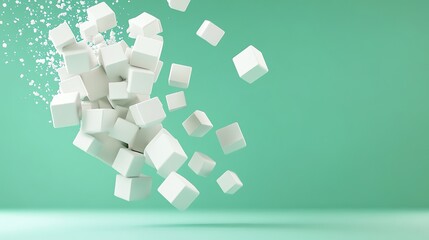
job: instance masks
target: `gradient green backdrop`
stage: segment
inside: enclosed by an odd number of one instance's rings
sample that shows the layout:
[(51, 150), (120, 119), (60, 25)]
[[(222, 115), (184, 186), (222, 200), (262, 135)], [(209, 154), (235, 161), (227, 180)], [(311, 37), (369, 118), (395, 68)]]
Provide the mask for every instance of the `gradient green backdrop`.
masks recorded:
[[(201, 192), (192, 209), (249, 208), (420, 208), (429, 206), (429, 1), (355, 0), (316, 0), (260, 1), (238, 0), (223, 1), (213, 0), (193, 0), (185, 14), (168, 8), (165, 0), (134, 1), (114, 5), (119, 24), (126, 26), (129, 18), (146, 11), (160, 18), (164, 28), (165, 43), (162, 59), (166, 62), (154, 92), (165, 102), (164, 95), (178, 90), (167, 85), (168, 70), (172, 62), (194, 66), (190, 87), (186, 90), (188, 105), (186, 109), (167, 114), (165, 126), (180, 140), (189, 157), (195, 151), (203, 151), (219, 163), (209, 178), (198, 178), (185, 166), (180, 170)], [(155, 191), (162, 179), (155, 176), (153, 193), (149, 200), (129, 204), (113, 196), (115, 173), (112, 169), (75, 148), (72, 143), (78, 127), (55, 129), (49, 124), (50, 114), (43, 104), (36, 105), (29, 95), (33, 91), (26, 80), (18, 77), (22, 67), (19, 63), (3, 64), (7, 57), (1, 54), (1, 69), (2, 83), (0, 151), (0, 208), (168, 208), (173, 208)], [(251, 43), (263, 52), (270, 72), (251, 86), (239, 78), (232, 63), (232, 57)], [(248, 144), (246, 149), (224, 156), (216, 139), (214, 130), (235, 121), (239, 122)], [(188, 137), (180, 124), (195, 109), (205, 110), (216, 128), (202, 139)], [(224, 29), (227, 33), (217, 47), (212, 47), (194, 34), (204, 19), (209, 19)], [(224, 195), (214, 180), (226, 169), (234, 170), (242, 179), (244, 186), (235, 196)], [(2, 35), (16, 36), (17, 26), (1, 26)], [(26, 13), (21, 9), (3, 14), (3, 22)], [(23, 43), (7, 46), (25, 54), (30, 47)], [(31, 68), (35, 65), (27, 60), (26, 67)], [(130, 45), (133, 39), (126, 39)]]

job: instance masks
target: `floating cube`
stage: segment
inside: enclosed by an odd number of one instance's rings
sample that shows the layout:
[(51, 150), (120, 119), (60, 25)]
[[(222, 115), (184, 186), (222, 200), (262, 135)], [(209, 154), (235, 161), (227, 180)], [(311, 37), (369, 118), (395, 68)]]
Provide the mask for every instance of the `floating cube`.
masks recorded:
[(160, 101), (158, 97), (155, 97), (137, 104), (130, 106), (130, 110), (132, 114), (134, 120), (137, 125), (144, 128), (159, 124), (165, 119), (166, 115), (163, 109), (162, 103)]
[(102, 60), (102, 64), (108, 77), (111, 82), (117, 82), (127, 78), (128, 64), (128, 60), (120, 44), (117, 43), (100, 49), (101, 58)]
[(85, 110), (82, 114), (82, 131), (86, 133), (98, 133), (109, 132), (113, 127), (118, 117), (118, 112), (113, 109), (91, 109), (89, 110)]
[(167, 106), (168, 106), (169, 111), (173, 111), (187, 107), (185, 95), (183, 91), (180, 91), (178, 92), (166, 95)]
[(139, 129), (135, 124), (129, 122), (124, 119), (118, 117), (113, 127), (110, 131), (109, 136), (128, 144), (132, 142), (137, 133)]
[(104, 38), (102, 34), (99, 33), (95, 35), (92, 39), (92, 43), (94, 43), (96, 45), (103, 43), (105, 43), (105, 42)]
[(163, 177), (167, 177), (170, 173), (178, 170), (184, 163), (187, 159), (187, 156), (177, 139), (175, 139), (172, 135), (168, 134), (161, 130), (149, 143), (146, 147), (144, 151), (145, 157), (153, 164), (157, 171), (159, 175)]
[(151, 71), (155, 71), (161, 55), (163, 45), (163, 41), (157, 40), (152, 38), (146, 37), (139, 35), (136, 39), (134, 46), (133, 46), (130, 58), (130, 65), (137, 67), (143, 68), (147, 69)]
[(109, 85), (109, 99), (112, 100), (121, 100), (128, 99), (131, 97), (128, 91), (127, 90), (128, 83), (125, 81), (121, 81), (123, 82), (110, 82)]
[(220, 187), (224, 193), (229, 194), (233, 194), (237, 192), (243, 185), (243, 184), (237, 175), (233, 172), (228, 170), (217, 179), (217, 182)]
[(158, 79), (163, 66), (163, 61), (159, 60), (154, 73), (155, 74), (154, 78), (154, 82), (157, 82)]
[(90, 101), (94, 101), (98, 100), (107, 96), (109, 91), (108, 84), (108, 78), (104, 70), (101, 66), (97, 66), (89, 71), (81, 74), (81, 77), (86, 89), (88, 98)]
[(98, 31), (100, 32), (104, 32), (116, 26), (117, 25), (116, 16), (114, 12), (105, 2), (102, 2), (98, 4), (87, 9), (88, 20), (96, 23)]
[(150, 95), (151, 94), (154, 81), (154, 72), (144, 69), (130, 66), (128, 70), (128, 82), (127, 91), (131, 93), (137, 93), (141, 94)]
[(214, 161), (208, 156), (204, 154), (199, 152), (195, 152), (188, 164), (188, 165), (194, 173), (200, 176), (207, 177), (212, 171), (216, 164), (216, 162)]
[(98, 34), (98, 31), (96, 23), (91, 21), (88, 21), (84, 22), (79, 25), (80, 32), (81, 38), (88, 42), (92, 41), (93, 37)]
[(243, 148), (246, 147), (246, 142), (240, 128), (239, 124), (236, 122), (217, 130), (216, 133), (219, 142), (221, 146), (224, 153), (228, 154)]
[(57, 52), (62, 53), (62, 49), (67, 46), (72, 45), (76, 43), (75, 37), (72, 31), (69, 26), (66, 22), (65, 21), (50, 31), (49, 29), (49, 40), (51, 40)]
[(173, 63), (171, 66), (168, 82), (170, 86), (181, 88), (188, 88), (191, 76), (192, 71), (192, 67)]
[(142, 153), (144, 153), (144, 151), (149, 142), (153, 139), (162, 128), (163, 126), (160, 124), (158, 124), (153, 126), (145, 128), (141, 128), (138, 130), (136, 135), (132, 142), (129, 144), (129, 148), (135, 151)]
[(182, 124), (184, 128), (189, 136), (198, 137), (203, 137), (209, 130), (213, 128), (213, 126), (211, 122), (205, 113), (199, 110), (197, 110), (189, 116)]
[(191, 0), (167, 0), (169, 7), (173, 9), (178, 11), (185, 12)]
[(144, 156), (140, 153), (134, 152), (125, 148), (121, 148), (118, 153), (112, 165), (113, 170), (114, 169), (123, 176), (126, 177), (138, 177), (144, 164)]
[(159, 19), (146, 12), (143, 12), (143, 13), (134, 18), (130, 19), (129, 20), (129, 27), (127, 30), (128, 33), (130, 38), (136, 38), (138, 35), (149, 36), (157, 35), (163, 31), (161, 23)]
[(81, 131), (79, 131), (75, 138), (73, 142), (73, 145), (85, 152), (93, 156), (94, 156), (100, 151), (101, 147), (101, 142), (97, 140), (94, 136), (88, 134)]
[(94, 136), (101, 144), (100, 150), (96, 153), (95, 157), (102, 161), (104, 163), (110, 166), (112, 166), (113, 163), (120, 149), (124, 148), (125, 147), (123, 143), (116, 139), (112, 138), (105, 133), (97, 133), (99, 134), (94, 134)]
[(80, 75), (76, 75), (76, 76), (70, 78), (59, 83), (60, 92), (62, 93), (66, 93), (79, 92), (80, 98), (81, 99), (82, 99), (86, 98), (88, 94), (86, 88)]
[(134, 201), (141, 200), (147, 198), (150, 194), (152, 183), (152, 179), (150, 176), (142, 175), (135, 177), (129, 178), (122, 176), (118, 174), (116, 177), (115, 189), (114, 194), (117, 197), (127, 201)]
[(268, 72), (268, 68), (266, 64), (263, 56), (261, 52), (253, 46), (251, 45), (248, 47), (233, 58), (233, 62), (240, 77), (248, 83), (252, 83), (257, 80)]
[(186, 210), (199, 195), (199, 191), (195, 186), (182, 176), (175, 172), (171, 172), (168, 176), (158, 188), (158, 192), (169, 202), (176, 208), (182, 211)]
[(59, 94), (53, 97), (53, 99), (50, 104), (51, 115), (54, 128), (59, 128), (77, 125), (80, 123), (80, 103), (81, 105), (79, 94), (78, 92), (69, 93)]
[(69, 74), (80, 74), (89, 71), (94, 67), (95, 67), (94, 56), (90, 56), (93, 54), (91, 49), (83, 42), (80, 42), (75, 44), (69, 45), (63, 48), (63, 54), (65, 65)]
[(61, 67), (56, 70), (60, 79), (60, 81), (64, 81), (73, 77), (77, 75), (75, 74), (69, 74), (67, 71), (66, 67)]
[(217, 46), (220, 41), (224, 35), (225, 33), (223, 30), (211, 22), (207, 20), (205, 20), (198, 30), (196, 34), (203, 39), (213, 46)]

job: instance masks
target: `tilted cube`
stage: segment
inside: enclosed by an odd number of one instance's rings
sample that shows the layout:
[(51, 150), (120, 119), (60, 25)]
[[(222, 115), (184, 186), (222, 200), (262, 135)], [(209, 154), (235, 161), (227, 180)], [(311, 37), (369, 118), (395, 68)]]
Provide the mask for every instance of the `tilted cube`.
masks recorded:
[(99, 109), (113, 109), (113, 107), (110, 102), (108, 98), (107, 97), (103, 97), (105, 98), (102, 98), (97, 101), (99, 106)]
[(112, 82), (122, 81), (122, 80), (127, 78), (128, 64), (128, 60), (120, 44), (117, 43), (100, 49), (101, 58), (102, 60), (102, 64), (109, 79)]
[(131, 150), (125, 148), (121, 148), (118, 153), (112, 165), (113, 170), (114, 169), (123, 176), (126, 177), (138, 177), (144, 164), (144, 158), (143, 154), (131, 151)]
[(96, 65), (95, 61), (95, 57), (91, 49), (83, 42), (80, 42), (75, 44), (69, 45), (63, 48), (63, 54), (65, 65), (69, 74), (80, 74), (91, 70)]
[(189, 84), (191, 76), (192, 71), (192, 67), (173, 63), (171, 66), (168, 81), (169, 85), (174, 87), (183, 88), (185, 89), (189, 87)]
[(62, 67), (61, 67), (56, 70), (60, 79), (60, 81), (64, 81), (78, 75), (74, 74), (72, 74), (68, 73), (66, 67), (64, 66)]
[(129, 22), (129, 27), (127, 30), (128, 33), (130, 38), (136, 38), (138, 35), (149, 36), (157, 35), (163, 31), (161, 23), (159, 19), (146, 12), (143, 12), (143, 13), (134, 18), (130, 19), (129, 18), (128, 24)]
[(79, 131), (75, 138), (73, 142), (73, 145), (85, 152), (93, 156), (94, 156), (100, 151), (101, 147), (101, 142), (97, 140), (94, 136), (88, 134), (81, 131)]
[(87, 21), (82, 23), (79, 25), (80, 34), (82, 38), (83, 39), (88, 42), (92, 41), (93, 37), (97, 35), (98, 33), (98, 31), (96, 23), (91, 21)]
[(100, 160), (104, 163), (110, 166), (112, 166), (113, 163), (120, 149), (124, 148), (126, 146), (122, 142), (116, 139), (112, 138), (106, 133), (99, 133), (93, 135), (101, 144), (100, 150), (95, 154), (95, 157)]
[(159, 124), (165, 119), (166, 115), (163, 109), (162, 103), (160, 101), (158, 97), (155, 97), (150, 99), (131, 106), (129, 108), (132, 114), (134, 120), (137, 125), (141, 127), (149, 127), (154, 125)]
[(91, 109), (89, 110), (85, 110), (82, 114), (82, 125), (81, 127), (83, 132), (88, 133), (98, 133), (109, 132), (113, 127), (118, 117), (118, 112), (113, 109)]
[(135, 151), (142, 153), (144, 153), (144, 151), (149, 142), (153, 139), (162, 128), (162, 124), (158, 124), (153, 126), (145, 128), (141, 128), (138, 130), (136, 135), (132, 142), (129, 144), (129, 148)]
[(132, 49), (130, 59), (130, 65), (137, 67), (143, 68), (151, 71), (155, 71), (161, 54), (163, 45), (163, 41), (157, 40), (152, 38), (146, 37), (139, 35), (136, 39), (135, 43)]
[(197, 110), (189, 116), (182, 124), (184, 128), (189, 136), (198, 137), (202, 137), (209, 131), (213, 128), (213, 126), (211, 122), (205, 113), (199, 110)]
[(87, 97), (88, 95), (86, 88), (80, 75), (76, 75), (76, 76), (70, 78), (59, 83), (59, 88), (61, 93), (66, 93), (79, 92), (80, 98), (81, 99), (83, 99)]
[(173, 111), (187, 107), (185, 95), (183, 91), (179, 91), (171, 94), (166, 95), (166, 100), (169, 111)]
[(134, 201), (141, 200), (147, 198), (150, 194), (152, 183), (152, 179), (150, 176), (142, 175), (135, 177), (128, 178), (118, 174), (116, 177), (115, 187), (114, 194), (117, 197), (127, 201)]
[(119, 105), (116, 105), (114, 109), (118, 112), (118, 117), (124, 119), (125, 119), (128, 113), (128, 109), (127, 107), (123, 107)]
[(92, 101), (94, 102), (88, 101), (81, 101), (81, 112), (85, 111), (83, 110), (94, 109), (98, 109), (99, 107), (98, 101)]
[(252, 83), (257, 80), (268, 72), (268, 68), (261, 52), (253, 46), (251, 45), (248, 47), (233, 58), (233, 62), (240, 77), (248, 83)]
[(120, 100), (129, 99), (131, 96), (127, 90), (128, 82), (124, 81), (120, 82), (110, 82), (109, 85), (109, 99), (112, 100)]
[(117, 25), (116, 16), (114, 12), (105, 2), (102, 2), (98, 4), (87, 9), (88, 20), (96, 23), (98, 31), (100, 32), (104, 32), (116, 26)]
[(59, 25), (53, 29), (49, 31), (48, 37), (52, 42), (57, 52), (62, 53), (62, 49), (67, 46), (72, 45), (76, 43), (76, 40), (74, 35), (68, 24), (64, 22)]
[(213, 46), (217, 46), (220, 41), (224, 35), (225, 33), (223, 30), (211, 22), (207, 20), (205, 20), (198, 30), (196, 34), (203, 39)]
[(169, 7), (173, 9), (178, 11), (185, 12), (191, 0), (167, 0)]
[(80, 111), (81, 103), (78, 91), (73, 93), (69, 93), (59, 94), (53, 97), (53, 99), (50, 104), (50, 109), (54, 128), (59, 128), (77, 125), (80, 123)]
[(155, 78), (154, 72), (144, 69), (130, 66), (128, 70), (128, 82), (127, 91), (131, 93), (136, 93), (149, 95), (151, 94), (154, 81), (154, 76)]
[(246, 142), (240, 128), (239, 124), (236, 122), (217, 130), (216, 133), (219, 142), (221, 146), (224, 153), (228, 154), (246, 147)]
[(140, 129), (136, 125), (121, 118), (117, 118), (117, 119), (113, 127), (110, 131), (109, 136), (128, 144), (132, 142), (133, 142), (135, 135), (136, 137), (137, 131)]
[(198, 196), (199, 192), (197, 188), (190, 182), (182, 176), (175, 172), (171, 172), (168, 176), (158, 188), (158, 192), (171, 204), (176, 208), (182, 211), (186, 210)]
[(216, 164), (216, 162), (214, 161), (208, 156), (200, 152), (195, 152), (188, 164), (188, 165), (192, 171), (196, 174), (200, 176), (207, 177), (212, 171)]
[(217, 179), (217, 182), (220, 187), (224, 193), (229, 194), (233, 194), (237, 192), (243, 185), (243, 184), (237, 175), (233, 172), (228, 170)]
[(106, 74), (101, 66), (97, 66), (89, 71), (81, 74), (81, 77), (84, 84), (87, 92), (87, 96), (90, 101), (95, 101), (103, 98), (107, 96), (108, 94), (108, 79)]
[(105, 42), (104, 38), (102, 34), (99, 33), (95, 35), (92, 39), (92, 43), (94, 43), (96, 45), (103, 43), (105, 43)]

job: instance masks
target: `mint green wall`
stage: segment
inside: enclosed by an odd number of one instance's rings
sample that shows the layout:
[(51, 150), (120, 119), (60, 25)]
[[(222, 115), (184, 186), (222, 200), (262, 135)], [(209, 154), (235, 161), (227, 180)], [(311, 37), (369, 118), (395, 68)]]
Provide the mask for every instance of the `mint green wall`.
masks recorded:
[[(185, 166), (179, 171), (195, 184), (202, 194), (191, 208), (221, 208), (382, 207), (429, 207), (429, 2), (413, 0), (405, 1), (377, 1), (309, 0), (303, 1), (193, 0), (186, 14), (170, 10), (164, 0), (134, 1), (113, 6), (121, 25), (126, 25), (129, 18), (146, 11), (160, 18), (164, 28), (165, 44), (162, 58), (166, 63), (154, 92), (165, 102), (164, 95), (178, 90), (167, 86), (169, 65), (173, 62), (194, 66), (190, 87), (187, 91), (188, 105), (186, 109), (168, 114), (164, 125), (180, 140), (189, 157), (196, 149), (211, 156), (219, 163), (209, 178), (196, 177)], [(78, 128), (54, 129), (48, 122), (51, 115), (44, 104), (35, 105), (27, 80), (18, 78), (22, 67), (19, 63), (3, 64), (7, 56), (0, 54), (2, 83), (0, 151), (0, 208), (172, 208), (155, 190), (162, 180), (155, 176), (153, 194), (149, 200), (133, 203), (124, 202), (113, 196), (115, 172), (107, 166), (78, 150), (71, 143)], [(223, 155), (213, 131), (201, 139), (188, 137), (180, 124), (195, 109), (205, 110), (217, 129), (235, 121), (239, 122), (248, 144), (247, 148), (227, 156)], [(251, 85), (239, 79), (230, 58), (252, 43), (262, 51), (270, 69), (270, 73)], [(225, 37), (215, 49), (194, 34), (205, 18), (211, 20), (226, 31)], [(241, 177), (245, 187), (233, 196), (223, 195), (214, 180), (226, 169), (234, 170)], [(28, 47), (24, 42), (10, 46), (6, 49), (16, 48), (17, 54), (27, 54), (26, 68), (34, 67)], [(11, 21), (12, 17), (26, 18), (22, 8), (3, 13), (0, 20)], [(0, 25), (2, 36), (15, 36), (19, 23), (8, 27)], [(47, 81), (34, 73), (35, 81)]]

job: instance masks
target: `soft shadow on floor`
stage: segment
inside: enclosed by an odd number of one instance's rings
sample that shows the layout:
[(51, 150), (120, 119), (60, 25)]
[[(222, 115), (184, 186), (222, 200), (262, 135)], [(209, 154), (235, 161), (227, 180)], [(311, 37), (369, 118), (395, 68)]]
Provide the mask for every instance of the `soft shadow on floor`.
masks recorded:
[(268, 229), (286, 229), (309, 228), (321, 228), (326, 227), (325, 224), (300, 223), (178, 223), (176, 224), (153, 224), (141, 225), (138, 227), (155, 228), (235, 228)]

